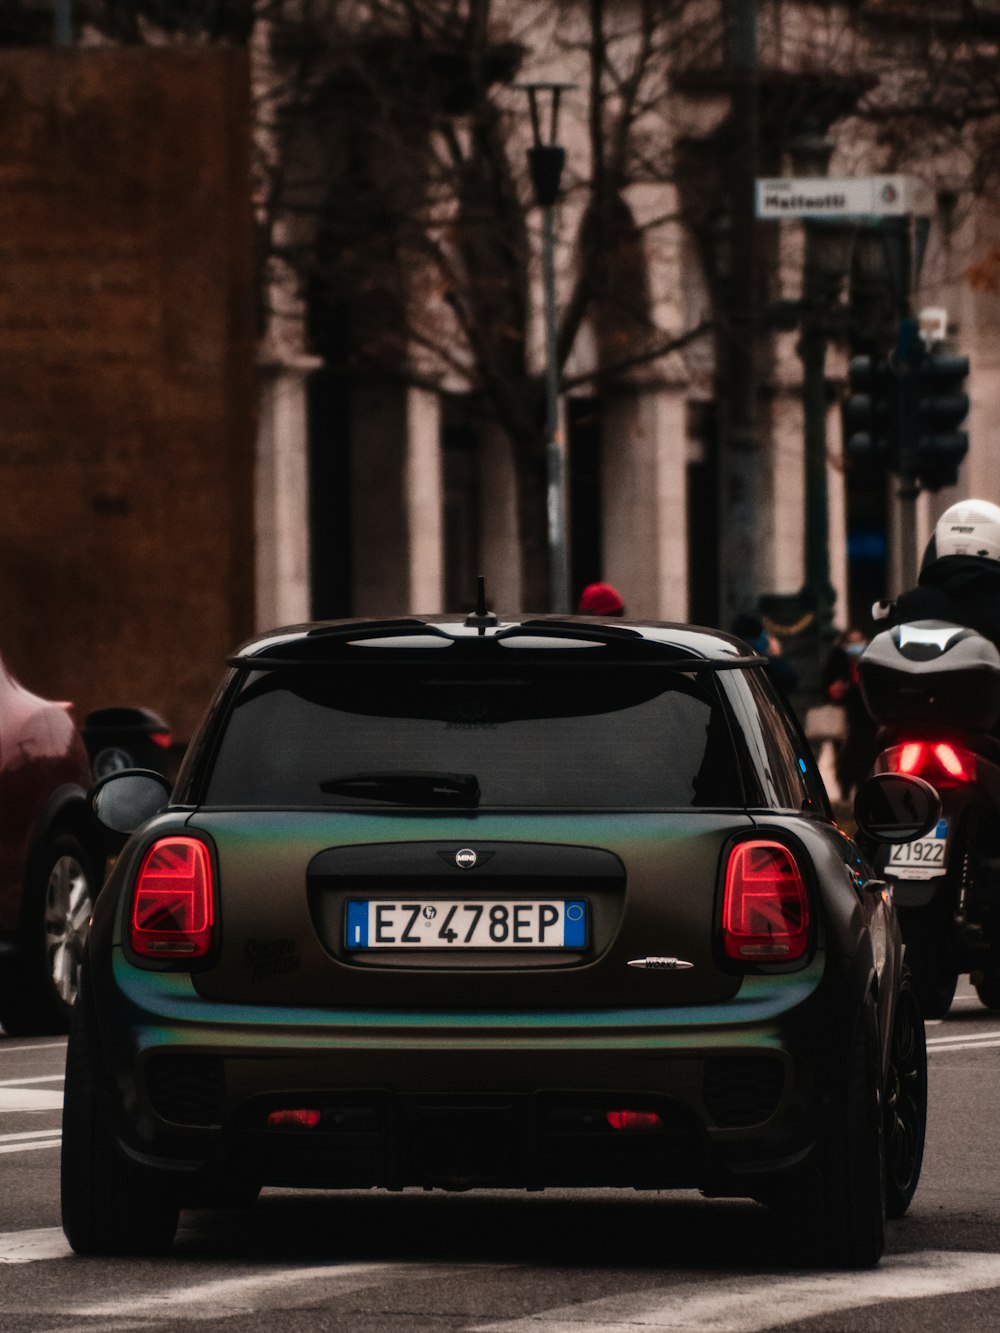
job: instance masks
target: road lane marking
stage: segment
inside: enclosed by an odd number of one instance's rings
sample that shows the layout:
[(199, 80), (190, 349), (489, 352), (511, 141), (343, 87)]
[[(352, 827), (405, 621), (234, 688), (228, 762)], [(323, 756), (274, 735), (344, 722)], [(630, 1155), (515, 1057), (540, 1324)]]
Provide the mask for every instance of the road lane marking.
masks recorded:
[(753, 1333), (838, 1312), (896, 1300), (917, 1300), (1000, 1286), (1000, 1254), (927, 1251), (886, 1257), (879, 1269), (868, 1272), (743, 1273), (726, 1277), (713, 1271), (710, 1286), (704, 1281), (635, 1294), (628, 1293), (560, 1307), (519, 1318), (472, 1325), (473, 1333), (635, 1333), (639, 1330), (710, 1330), (714, 1333)]

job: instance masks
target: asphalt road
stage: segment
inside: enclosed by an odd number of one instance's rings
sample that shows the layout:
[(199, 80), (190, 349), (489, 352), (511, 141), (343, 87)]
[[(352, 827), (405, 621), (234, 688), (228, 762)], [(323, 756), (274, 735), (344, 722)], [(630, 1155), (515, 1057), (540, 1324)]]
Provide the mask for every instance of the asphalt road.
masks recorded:
[(833, 1332), (1000, 1329), (1000, 1015), (986, 1013), (965, 986), (946, 1020), (929, 1025), (931, 1110), (924, 1178), (907, 1218), (890, 1226), (888, 1255), (875, 1273), (807, 1273), (787, 1268), (766, 1213), (754, 1204), (702, 1200), (699, 1196), (579, 1193), (430, 1195), (410, 1191), (401, 1196), (267, 1191), (249, 1211), (185, 1213), (174, 1255), (159, 1260), (87, 1260), (70, 1254), (58, 1225), (58, 1147), (64, 1042), (0, 1038), (0, 1333), (188, 1329), (272, 1333), (306, 1330), (495, 1333), (647, 1333), (661, 1329), (743, 1333), (770, 1328)]

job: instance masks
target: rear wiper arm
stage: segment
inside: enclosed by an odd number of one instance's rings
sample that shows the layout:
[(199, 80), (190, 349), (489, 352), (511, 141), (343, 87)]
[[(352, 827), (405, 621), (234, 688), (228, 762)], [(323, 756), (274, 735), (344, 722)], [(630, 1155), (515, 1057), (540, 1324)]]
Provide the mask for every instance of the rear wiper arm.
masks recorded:
[(452, 806), (478, 806), (481, 792), (477, 777), (473, 774), (426, 771), (391, 771), (387, 772), (365, 772), (330, 778), (319, 784), (321, 791), (328, 794), (354, 796), (368, 796), (376, 800), (403, 804), (416, 803)]

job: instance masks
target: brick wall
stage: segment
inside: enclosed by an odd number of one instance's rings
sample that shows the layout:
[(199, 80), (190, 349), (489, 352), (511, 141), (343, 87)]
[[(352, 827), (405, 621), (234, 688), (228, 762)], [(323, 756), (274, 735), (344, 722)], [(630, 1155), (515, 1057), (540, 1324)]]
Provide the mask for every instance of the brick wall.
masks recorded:
[(226, 652), (252, 631), (254, 374), (252, 237), (249, 192), (249, 97), (245, 58), (234, 50), (25, 50), (0, 52), (0, 532), (0, 650), (29, 689), (76, 702), (77, 714), (111, 704), (144, 704), (164, 713), (185, 740), (214, 686)]

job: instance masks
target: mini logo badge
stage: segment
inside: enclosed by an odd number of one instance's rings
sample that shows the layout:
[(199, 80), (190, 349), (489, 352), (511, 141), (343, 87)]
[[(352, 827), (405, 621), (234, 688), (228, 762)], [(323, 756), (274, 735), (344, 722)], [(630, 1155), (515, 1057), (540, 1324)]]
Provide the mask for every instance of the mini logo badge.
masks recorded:
[(470, 869), (476, 866), (478, 859), (477, 854), (473, 849), (465, 848), (457, 851), (455, 855), (455, 862), (458, 867), (464, 869)]
[(693, 969), (694, 964), (688, 961), (668, 956), (652, 956), (628, 961), (628, 966), (643, 969), (669, 971)]

